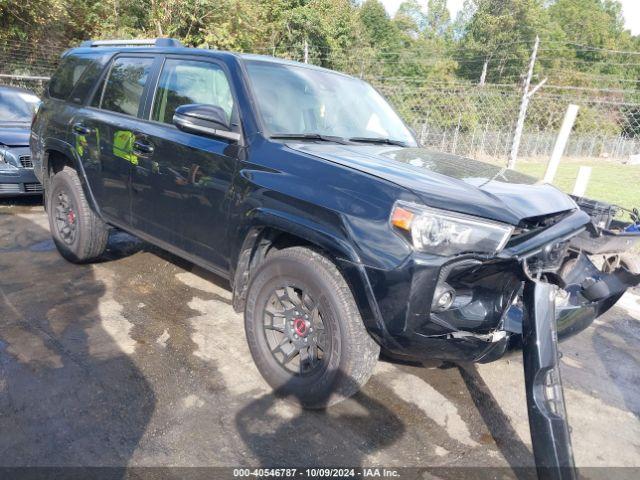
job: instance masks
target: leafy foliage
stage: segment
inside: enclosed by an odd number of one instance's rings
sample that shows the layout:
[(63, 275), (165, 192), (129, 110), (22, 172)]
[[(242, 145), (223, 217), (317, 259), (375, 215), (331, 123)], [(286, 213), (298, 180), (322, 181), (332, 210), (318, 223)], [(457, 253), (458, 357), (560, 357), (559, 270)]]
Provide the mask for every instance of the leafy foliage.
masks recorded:
[[(64, 49), (88, 38), (138, 38), (164, 36), (179, 38), (187, 45), (276, 55), (301, 60), (307, 55), (312, 63), (358, 75), (379, 84), (382, 79), (416, 87), (395, 93), (409, 117), (419, 118), (427, 100), (431, 106), (446, 101), (426, 85), (458, 86), (478, 84), (483, 74), (487, 84), (519, 85), (526, 70), (535, 36), (541, 39), (533, 82), (548, 78), (548, 85), (562, 85), (580, 89), (578, 95), (589, 97), (591, 88), (606, 93), (606, 101), (640, 103), (640, 39), (624, 29), (621, 7), (617, 0), (467, 0), (457, 19), (450, 18), (446, 0), (405, 0), (391, 18), (379, 0), (0, 0), (0, 70), (4, 73), (48, 74), (54, 60), (47, 63), (41, 59), (55, 57)], [(483, 123), (477, 114), (487, 103), (487, 94), (479, 91), (460, 115), (438, 119), (438, 125), (472, 131)], [(548, 109), (540, 100), (529, 114), (527, 122), (538, 128), (550, 127)], [(637, 108), (629, 108), (619, 117), (608, 119), (605, 130), (614, 132), (621, 123), (637, 125), (639, 116)], [(588, 131), (594, 121), (586, 108), (580, 115), (577, 128)], [(636, 127), (623, 131), (624, 136), (637, 137), (640, 133)], [(518, 93), (508, 100), (517, 105)]]

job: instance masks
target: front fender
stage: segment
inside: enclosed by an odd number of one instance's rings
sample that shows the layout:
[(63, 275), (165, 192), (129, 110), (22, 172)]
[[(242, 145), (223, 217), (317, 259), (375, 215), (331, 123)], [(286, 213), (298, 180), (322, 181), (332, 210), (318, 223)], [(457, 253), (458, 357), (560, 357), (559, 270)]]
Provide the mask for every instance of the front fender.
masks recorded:
[[(255, 208), (243, 216), (245, 221), (238, 233), (234, 245), (242, 245), (233, 255), (232, 265), (237, 266), (232, 274), (234, 286), (234, 305), (237, 309), (243, 302), (251, 261), (267, 233), (274, 231), (291, 235), (317, 247), (330, 255), (350, 287), (366, 328), (379, 343), (388, 337), (385, 325), (377, 304), (365, 267), (347, 237), (337, 228), (316, 222), (306, 217), (289, 212), (268, 208)], [(333, 225), (340, 225), (339, 221)]]

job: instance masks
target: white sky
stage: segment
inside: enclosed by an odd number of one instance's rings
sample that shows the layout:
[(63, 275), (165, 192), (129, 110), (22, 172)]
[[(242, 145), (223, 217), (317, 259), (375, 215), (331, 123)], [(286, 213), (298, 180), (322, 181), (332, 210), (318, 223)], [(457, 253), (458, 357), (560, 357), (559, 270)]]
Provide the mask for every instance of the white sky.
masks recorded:
[[(626, 26), (635, 35), (640, 35), (640, 0), (618, 0), (622, 4), (625, 18)], [(403, 0), (381, 0), (388, 12), (392, 15), (394, 14), (402, 1)], [(448, 6), (454, 17), (461, 8), (464, 0), (448, 0)], [(419, 0), (420, 3), (426, 6), (428, 0)]]

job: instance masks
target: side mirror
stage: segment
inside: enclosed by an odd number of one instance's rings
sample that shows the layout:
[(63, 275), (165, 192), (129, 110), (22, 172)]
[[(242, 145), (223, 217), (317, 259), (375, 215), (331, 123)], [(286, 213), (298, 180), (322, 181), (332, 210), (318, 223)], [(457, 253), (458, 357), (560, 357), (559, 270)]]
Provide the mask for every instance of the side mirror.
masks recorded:
[(207, 104), (186, 104), (178, 107), (175, 111), (173, 118), (174, 125), (181, 130), (191, 133), (221, 138), (237, 143), (240, 139), (240, 134), (231, 131), (231, 126), (226, 119), (226, 114), (221, 107)]

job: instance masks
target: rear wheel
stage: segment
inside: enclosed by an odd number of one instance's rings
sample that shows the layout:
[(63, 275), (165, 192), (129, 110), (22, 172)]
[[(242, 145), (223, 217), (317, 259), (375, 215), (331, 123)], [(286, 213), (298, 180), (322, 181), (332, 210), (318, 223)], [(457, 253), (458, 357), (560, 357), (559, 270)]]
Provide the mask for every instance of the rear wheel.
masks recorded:
[(379, 347), (365, 329), (349, 287), (335, 265), (323, 255), (307, 248), (293, 247), (270, 254), (254, 276), (249, 288), (245, 312), (245, 326), (248, 343), (254, 360), (262, 375), (278, 394), (293, 400), (307, 408), (324, 408), (352, 395), (369, 379), (379, 355)]
[(106, 248), (108, 239), (108, 227), (95, 213), (89, 206), (76, 171), (69, 167), (65, 167), (54, 176), (47, 191), (47, 210), (51, 232), (55, 243), (62, 256), (69, 261), (76, 263), (88, 262), (101, 256)]

